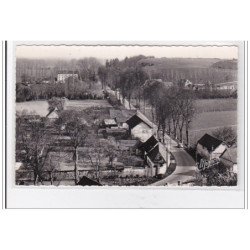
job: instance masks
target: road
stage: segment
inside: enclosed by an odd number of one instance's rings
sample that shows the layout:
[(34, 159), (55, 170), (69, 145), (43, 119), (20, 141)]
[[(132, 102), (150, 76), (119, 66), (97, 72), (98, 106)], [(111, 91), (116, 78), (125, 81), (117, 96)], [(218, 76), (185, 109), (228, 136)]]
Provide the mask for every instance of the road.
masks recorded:
[(182, 148), (178, 148), (178, 144), (168, 136), (165, 136), (165, 144), (168, 149), (173, 155), (175, 159), (176, 163), (176, 168), (174, 172), (172, 174), (161, 180), (152, 184), (152, 186), (158, 186), (173, 185), (171, 186), (177, 185), (194, 178), (196, 167), (197, 169), (196, 164), (193, 158)]
[[(155, 186), (176, 185), (192, 179), (195, 173), (196, 167), (197, 169), (196, 164), (193, 158), (182, 148), (178, 148), (178, 146), (177, 142), (172, 139), (167, 135), (165, 135), (165, 145), (168, 149), (173, 155), (175, 159), (176, 163), (176, 168), (174, 172), (172, 174), (161, 180), (150, 185)], [(135, 109), (132, 104), (129, 107), (128, 101), (125, 99), (123, 104), (125, 108), (130, 109)], [(116, 95), (115, 91), (114, 91), (109, 88), (107, 90), (111, 94)]]

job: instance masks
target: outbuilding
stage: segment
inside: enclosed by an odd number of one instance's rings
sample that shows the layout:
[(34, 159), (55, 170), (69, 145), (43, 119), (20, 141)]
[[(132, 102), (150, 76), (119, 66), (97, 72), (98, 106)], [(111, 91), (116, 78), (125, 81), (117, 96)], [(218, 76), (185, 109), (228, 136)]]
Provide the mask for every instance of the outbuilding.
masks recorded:
[(221, 156), (228, 147), (227, 144), (217, 138), (214, 137), (208, 134), (206, 134), (198, 141), (196, 151), (197, 151), (197, 155), (208, 160), (217, 159)]

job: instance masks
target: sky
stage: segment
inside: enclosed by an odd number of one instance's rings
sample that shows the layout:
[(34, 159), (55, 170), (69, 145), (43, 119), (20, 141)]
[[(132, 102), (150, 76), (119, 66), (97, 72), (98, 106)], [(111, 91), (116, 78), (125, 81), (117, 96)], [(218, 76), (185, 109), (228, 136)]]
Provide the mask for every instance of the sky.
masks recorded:
[(77, 59), (87, 57), (95, 57), (101, 59), (114, 59), (112, 58), (124, 59), (126, 56), (129, 57), (138, 55), (153, 56), (160, 58), (161, 57), (176, 58), (212, 58), (229, 59), (238, 58), (238, 50), (237, 46), (194, 46), (196, 47), (188, 46), (119, 46), (86, 46), (82, 45), (74, 46), (68, 46), (62, 45), (58, 46), (30, 45), (29, 46), (23, 45), (17, 45), (16, 48), (16, 54), (17, 58), (34, 58), (45, 59), (49, 58), (72, 59)]

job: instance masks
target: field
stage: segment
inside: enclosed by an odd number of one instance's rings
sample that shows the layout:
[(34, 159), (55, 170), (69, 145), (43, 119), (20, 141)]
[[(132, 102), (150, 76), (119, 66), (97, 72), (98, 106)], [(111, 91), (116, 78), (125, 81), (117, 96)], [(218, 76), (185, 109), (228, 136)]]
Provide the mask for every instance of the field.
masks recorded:
[[(217, 111), (213, 112), (205, 112), (197, 114), (191, 124), (190, 133), (189, 131), (190, 139), (190, 144), (194, 144), (206, 133), (212, 134), (215, 130), (221, 127), (229, 126), (237, 130), (237, 111)], [(184, 139), (185, 141), (185, 137), (184, 135)]]
[[(200, 99), (195, 101), (196, 113), (190, 126), (189, 137), (191, 144), (194, 144), (206, 133), (212, 134), (215, 130), (221, 127), (229, 126), (237, 130), (237, 99)], [(151, 109), (148, 104), (145, 111), (146, 116), (152, 120), (152, 114)], [(186, 138), (184, 134), (184, 143)], [(144, 110), (142, 107), (142, 113)]]
[(197, 113), (205, 112), (218, 111), (236, 111), (237, 109), (237, 99), (233, 99), (229, 98), (227, 99), (202, 99), (196, 100), (195, 104)]
[[(16, 103), (16, 110), (17, 112), (21, 112), (25, 110), (29, 113), (35, 113), (43, 117), (47, 115), (48, 113), (48, 102), (46, 101), (31, 101), (27, 102), (22, 102)], [(86, 109), (92, 107), (103, 107), (103, 108), (107, 107), (111, 107), (111, 105), (105, 100), (67, 100), (66, 103), (65, 109), (72, 109), (81, 110)]]

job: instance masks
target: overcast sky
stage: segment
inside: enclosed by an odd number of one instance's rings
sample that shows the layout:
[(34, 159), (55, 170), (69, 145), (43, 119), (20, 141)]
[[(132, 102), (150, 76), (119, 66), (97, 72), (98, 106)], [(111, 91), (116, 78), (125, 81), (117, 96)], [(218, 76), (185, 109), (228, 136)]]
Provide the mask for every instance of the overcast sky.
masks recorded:
[(238, 48), (235, 46), (222, 46), (218, 47), (214, 46), (206, 46), (208, 47), (200, 46), (193, 47), (179, 46), (112, 46), (67, 46), (63, 45), (59, 46), (20, 46), (20, 45), (16, 47), (16, 56), (19, 58), (38, 58), (43, 59), (50, 58), (77, 59), (87, 57), (95, 57), (101, 59), (110, 59), (114, 58), (123, 59), (127, 56), (128, 57), (138, 55), (153, 56), (157, 57), (182, 58), (218, 58), (227, 59), (238, 58)]

